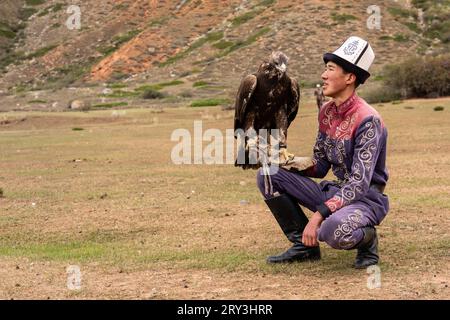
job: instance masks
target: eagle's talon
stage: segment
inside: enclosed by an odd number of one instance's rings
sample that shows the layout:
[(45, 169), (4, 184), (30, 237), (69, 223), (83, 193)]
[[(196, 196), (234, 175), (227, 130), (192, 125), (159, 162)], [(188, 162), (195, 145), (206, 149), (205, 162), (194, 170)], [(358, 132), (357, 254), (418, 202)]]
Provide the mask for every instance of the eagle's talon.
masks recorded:
[(279, 163), (281, 164), (281, 163), (285, 164), (294, 159), (294, 154), (288, 152), (286, 148), (282, 148), (280, 151), (280, 159)]

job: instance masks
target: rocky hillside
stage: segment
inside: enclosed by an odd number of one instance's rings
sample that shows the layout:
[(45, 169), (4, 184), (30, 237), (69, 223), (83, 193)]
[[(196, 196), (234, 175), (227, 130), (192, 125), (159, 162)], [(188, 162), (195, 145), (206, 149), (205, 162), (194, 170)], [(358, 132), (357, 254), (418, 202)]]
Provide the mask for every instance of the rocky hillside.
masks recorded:
[[(335, 48), (349, 35), (359, 35), (370, 40), (376, 54), (373, 71), (384, 65), (417, 53), (428, 54), (448, 49), (450, 38), (448, 22), (450, 9), (449, 1), (403, 1), (381, 0), (376, 2), (381, 12), (381, 29), (369, 29), (366, 22), (370, 15), (367, 11), (374, 1), (281, 0), (52, 0), (0, 0), (0, 89), (5, 90), (12, 87), (57, 88), (89, 83), (126, 81), (152, 83), (189, 77), (195, 81), (203, 81), (234, 89), (238, 80), (246, 73), (253, 72), (260, 62), (273, 50), (283, 50), (290, 58), (290, 73), (300, 79), (304, 85), (310, 86), (318, 80), (322, 67), (321, 55), (327, 50)], [(74, 24), (66, 24), (75, 11), (68, 12), (70, 4), (80, 7), (80, 29), (73, 28)]]

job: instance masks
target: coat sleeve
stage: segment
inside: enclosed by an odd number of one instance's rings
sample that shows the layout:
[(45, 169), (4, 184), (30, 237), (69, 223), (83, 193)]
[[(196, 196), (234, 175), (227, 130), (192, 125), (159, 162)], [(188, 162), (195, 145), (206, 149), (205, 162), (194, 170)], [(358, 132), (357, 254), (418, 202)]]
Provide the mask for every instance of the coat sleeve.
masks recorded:
[(315, 165), (301, 172), (305, 176), (316, 178), (322, 178), (326, 176), (331, 166), (331, 165), (326, 157), (326, 154), (324, 150), (325, 135), (319, 131), (316, 140), (313, 150), (313, 161)]
[(373, 174), (383, 143), (383, 127), (380, 119), (375, 116), (370, 116), (363, 121), (359, 126), (356, 133), (354, 150), (350, 176), (348, 180), (334, 196), (318, 206), (317, 209), (321, 214), (325, 218), (341, 208), (350, 204), (360, 199), (365, 196), (369, 189)]

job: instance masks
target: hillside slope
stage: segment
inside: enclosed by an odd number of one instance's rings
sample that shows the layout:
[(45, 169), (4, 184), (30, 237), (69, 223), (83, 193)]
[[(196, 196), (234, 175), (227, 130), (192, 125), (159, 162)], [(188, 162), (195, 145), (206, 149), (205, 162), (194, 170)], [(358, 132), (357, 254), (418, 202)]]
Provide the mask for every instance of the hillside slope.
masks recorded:
[[(260, 62), (273, 50), (283, 50), (290, 58), (290, 73), (301, 79), (303, 83), (310, 84), (317, 80), (322, 68), (321, 57), (324, 52), (336, 47), (351, 34), (362, 36), (370, 41), (376, 54), (373, 71), (387, 63), (394, 62), (409, 55), (438, 52), (448, 47), (448, 38), (445, 19), (436, 29), (436, 21), (448, 17), (449, 7), (447, 0), (430, 7), (424, 6), (430, 1), (377, 1), (381, 11), (381, 29), (368, 30), (366, 22), (370, 14), (366, 11), (373, 1), (355, 1), (349, 5), (349, 1), (307, 0), (213, 0), (207, 1), (113, 0), (29, 0), (21, 1), (2, 0), (0, 12), (0, 53), (2, 57), (0, 87), (4, 88), (19, 84), (31, 86), (53, 85), (54, 87), (71, 85), (75, 83), (113, 81), (125, 79), (138, 81), (161, 80), (195, 74), (197, 78), (210, 80), (228, 86), (246, 73), (254, 71)], [(81, 29), (69, 30), (65, 23), (71, 14), (67, 12), (68, 5), (79, 5), (81, 12)], [(425, 20), (420, 18), (419, 9), (425, 12)]]

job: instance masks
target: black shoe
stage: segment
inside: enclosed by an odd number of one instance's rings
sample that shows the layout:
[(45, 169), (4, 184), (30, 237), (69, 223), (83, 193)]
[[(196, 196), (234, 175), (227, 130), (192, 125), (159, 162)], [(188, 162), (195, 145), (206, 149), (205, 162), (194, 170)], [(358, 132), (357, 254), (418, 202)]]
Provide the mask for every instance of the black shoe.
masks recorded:
[(319, 247), (306, 247), (301, 243), (297, 243), (299, 244), (295, 244), (285, 252), (279, 255), (275, 256), (271, 256), (267, 258), (267, 263), (286, 263), (299, 262), (320, 260), (321, 256)]
[(308, 222), (308, 219), (296, 201), (287, 194), (282, 194), (266, 200), (265, 201), (289, 241), (293, 243), (293, 246), (285, 252), (276, 256), (267, 257), (267, 263), (287, 263), (297, 261), (320, 260), (320, 247), (307, 247), (301, 242), (302, 238), (302, 233)]
[(372, 227), (363, 227), (364, 236), (363, 240), (356, 246), (357, 250), (357, 255), (353, 266), (357, 269), (363, 269), (368, 267), (372, 265), (376, 265), (379, 261), (378, 250), (378, 240), (377, 236), (376, 229)]

